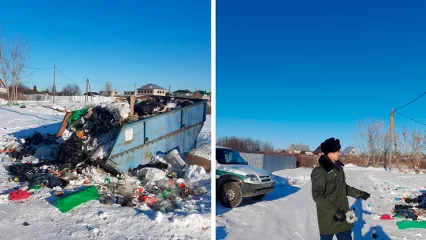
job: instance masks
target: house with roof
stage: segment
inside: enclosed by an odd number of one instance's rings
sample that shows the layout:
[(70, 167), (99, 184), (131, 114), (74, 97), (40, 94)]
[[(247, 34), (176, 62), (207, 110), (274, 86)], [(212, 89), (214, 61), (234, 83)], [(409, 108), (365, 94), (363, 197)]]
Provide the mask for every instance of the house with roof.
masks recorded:
[(151, 83), (144, 85), (137, 89), (137, 96), (146, 96), (150, 95), (155, 96), (166, 96), (166, 90), (163, 88), (155, 84)]
[(185, 90), (178, 90), (173, 92), (173, 96), (175, 97), (190, 98), (194, 96), (194, 94), (190, 91), (187, 89)]
[(290, 147), (289, 152), (299, 154), (299, 153), (303, 153), (310, 152), (309, 145), (297, 144), (291, 144)]
[(3, 93), (7, 93), (7, 89), (6, 86), (2, 80), (1, 78), (0, 80), (0, 94)]
[(124, 91), (124, 95), (127, 96), (135, 95), (135, 91)]
[(203, 91), (200, 90), (196, 91), (194, 93), (195, 96), (194, 97), (201, 99), (210, 101), (211, 99), (211, 93), (206, 92), (208, 91)]
[(355, 148), (353, 147), (347, 147), (343, 150), (342, 155), (347, 156), (359, 156), (359, 155)]
[(100, 96), (100, 94), (96, 92), (87, 92), (89, 93), (85, 93), (82, 95), (86, 96), (86, 95), (94, 97), (99, 96)]
[(318, 146), (313, 152), (314, 155), (322, 155), (323, 153), (321, 150), (321, 146)]
[(121, 92), (115, 91), (101, 91), (98, 93), (102, 96), (109, 97), (114, 97), (121, 94), (119, 93)]

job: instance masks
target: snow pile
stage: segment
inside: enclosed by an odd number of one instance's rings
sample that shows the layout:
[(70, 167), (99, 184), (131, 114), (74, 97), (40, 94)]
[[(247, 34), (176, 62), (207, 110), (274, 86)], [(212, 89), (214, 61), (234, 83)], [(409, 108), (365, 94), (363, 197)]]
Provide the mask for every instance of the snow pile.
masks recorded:
[(190, 153), (193, 155), (199, 156), (204, 158), (208, 160), (211, 160), (211, 143), (206, 143), (191, 151)]
[(197, 182), (197, 181), (209, 179), (210, 181), (210, 174), (206, 172), (204, 168), (200, 166), (194, 165), (187, 165), (185, 168), (185, 176), (184, 178), (186, 182)]
[(1, 98), (0, 99), (0, 105), (7, 105), (8, 102), (5, 100)]
[[(287, 185), (279, 185), (261, 201), (256, 201), (249, 198), (243, 200), (241, 206), (234, 209), (225, 208), (216, 200), (217, 212), (217, 239), (239, 239), (249, 236), (248, 239), (319, 239), (319, 233), (315, 202), (312, 199), (310, 174), (313, 168), (297, 168), (273, 172), (280, 179), (287, 179), (291, 183)], [(351, 186), (370, 193), (371, 197), (366, 201), (348, 197), (350, 209), (353, 209), (358, 220), (354, 223), (353, 234), (353, 239), (418, 239), (426, 234), (426, 230), (417, 228), (400, 230), (396, 223), (405, 219), (393, 218), (395, 214), (393, 210), (397, 204), (405, 204), (404, 200), (420, 195), (426, 188), (426, 175), (406, 173), (395, 171), (390, 172), (380, 168), (365, 168), (347, 164), (345, 167), (346, 183)], [(382, 220), (381, 217), (386, 214), (391, 216), (391, 220)], [(273, 231), (264, 231), (264, 229), (273, 229)]]
[(107, 110), (113, 115), (115, 120), (118, 121), (128, 118), (130, 113), (130, 107), (129, 103), (125, 102), (121, 103), (112, 103), (106, 106)]

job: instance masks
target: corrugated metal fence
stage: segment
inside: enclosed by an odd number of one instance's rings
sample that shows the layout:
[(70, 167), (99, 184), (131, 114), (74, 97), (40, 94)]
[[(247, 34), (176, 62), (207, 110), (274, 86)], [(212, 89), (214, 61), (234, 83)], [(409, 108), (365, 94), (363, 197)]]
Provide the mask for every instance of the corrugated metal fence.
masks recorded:
[(250, 165), (254, 167), (264, 169), (270, 172), (279, 171), (279, 170), (290, 169), (296, 168), (296, 157), (294, 156), (290, 156), (268, 155), (263, 154), (245, 153), (241, 153), (240, 151), (240, 154), (249, 164)]
[[(30, 95), (24, 94), (21, 95), (28, 101), (52, 101), (54, 96), (42, 94), (32, 94)], [(66, 101), (69, 102), (85, 102), (85, 96), (56, 96), (55, 99), (56, 102)], [(91, 103), (91, 102), (95, 103), (109, 101), (114, 101), (115, 99), (114, 97), (94, 96), (89, 96), (88, 98), (88, 102)]]
[(263, 169), (264, 158), (264, 154), (245, 153), (243, 153), (239, 152), (241, 153), (240, 154), (249, 164), (250, 165), (257, 168)]

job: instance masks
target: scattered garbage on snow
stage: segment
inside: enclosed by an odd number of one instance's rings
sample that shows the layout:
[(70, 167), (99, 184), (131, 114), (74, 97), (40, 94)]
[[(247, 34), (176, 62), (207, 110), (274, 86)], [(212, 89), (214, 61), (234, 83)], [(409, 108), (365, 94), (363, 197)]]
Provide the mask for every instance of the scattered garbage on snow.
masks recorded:
[[(98, 199), (103, 204), (119, 204), (123, 206), (145, 206), (162, 213), (172, 212), (184, 206), (184, 202), (200, 199), (209, 192), (210, 176), (202, 167), (194, 165), (190, 166), (186, 164), (181, 154), (175, 149), (154, 155), (148, 164), (140, 165), (126, 173), (119, 173), (102, 168), (102, 164), (109, 155), (120, 128), (124, 124), (167, 112), (174, 108), (179, 108), (191, 105), (192, 101), (184, 99), (154, 97), (135, 102), (134, 112), (132, 116), (128, 102), (116, 102), (112, 104), (103, 104), (81, 109), (69, 114), (59, 136), (35, 132), (33, 136), (17, 140), (9, 140), (6, 144), (0, 145), (0, 151), (15, 160), (8, 168), (10, 176), (9, 181), (19, 183), (29, 190), (17, 190), (10, 193), (9, 200), (23, 200), (45, 187), (50, 188), (55, 198), (55, 204), (61, 212), (65, 213), (85, 202)], [(70, 190), (80, 186), (87, 186), (86, 190), (82, 190), (69, 195), (64, 194), (65, 190)], [(160, 222), (163, 215), (159, 214), (156, 219)]]

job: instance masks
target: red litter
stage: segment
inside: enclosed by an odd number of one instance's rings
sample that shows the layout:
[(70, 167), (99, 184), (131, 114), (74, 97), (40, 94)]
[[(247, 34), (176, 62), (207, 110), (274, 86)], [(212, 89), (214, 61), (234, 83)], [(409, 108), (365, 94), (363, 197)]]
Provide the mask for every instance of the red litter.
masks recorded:
[(382, 216), (381, 214), (380, 220), (392, 220), (393, 218), (388, 214), (383, 214)]
[(185, 188), (187, 186), (183, 183), (180, 183), (180, 188)]
[(30, 197), (31, 195), (28, 191), (24, 190), (15, 190), (17, 191), (10, 192), (9, 199), (15, 201), (24, 200)]

